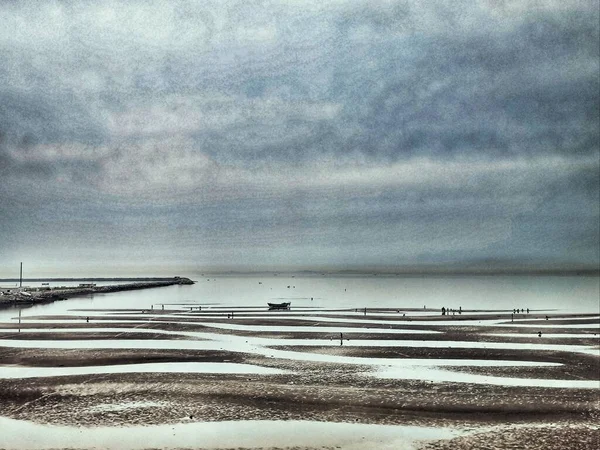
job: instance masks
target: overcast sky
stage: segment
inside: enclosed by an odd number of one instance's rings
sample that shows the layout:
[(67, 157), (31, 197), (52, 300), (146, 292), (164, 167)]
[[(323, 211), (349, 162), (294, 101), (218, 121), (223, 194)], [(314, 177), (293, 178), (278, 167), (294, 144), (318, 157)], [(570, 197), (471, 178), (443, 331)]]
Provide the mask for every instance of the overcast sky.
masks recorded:
[(18, 262), (24, 261), (27, 275), (132, 272), (170, 273), (183, 267), (260, 268), (353, 267), (459, 263), (483, 260), (543, 264), (595, 264), (599, 263), (599, 6), (597, 0), (427, 0), (97, 1), (31, 1), (0, 1), (0, 276), (18, 275)]

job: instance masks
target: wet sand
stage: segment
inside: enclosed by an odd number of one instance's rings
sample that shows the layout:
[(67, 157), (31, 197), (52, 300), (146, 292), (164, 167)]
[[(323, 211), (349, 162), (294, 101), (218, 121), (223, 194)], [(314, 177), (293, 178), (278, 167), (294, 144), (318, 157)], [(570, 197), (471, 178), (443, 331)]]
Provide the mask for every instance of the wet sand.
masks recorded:
[[(33, 423), (80, 428), (81, 432), (99, 427), (177, 426), (232, 421), (295, 421), (299, 423), (362, 424), (407, 426), (452, 431), (454, 435), (406, 435), (401, 448), (447, 449), (452, 448), (495, 448), (597, 449), (600, 414), (600, 370), (599, 323), (597, 315), (554, 314), (547, 321), (544, 314), (521, 315), (523, 320), (513, 322), (507, 313), (463, 312), (460, 321), (413, 311), (399, 318), (392, 310), (381, 310), (366, 319), (336, 312), (308, 311), (292, 319), (283, 312), (271, 316), (263, 309), (236, 314), (233, 320), (222, 314), (195, 312), (172, 308), (167, 311), (84, 311), (58, 317), (25, 317), (22, 323), (0, 323), (0, 365), (16, 368), (60, 368), (60, 374), (14, 379), (0, 376), (0, 417), (20, 422), (10, 422), (16, 427)], [(363, 429), (349, 429), (341, 436), (325, 440), (325, 434), (316, 433), (311, 439), (233, 440), (231, 448), (393, 448), (394, 440), (360, 442)], [(188, 440), (165, 441), (162, 447), (195, 448), (225, 448), (191, 435)], [(223, 366), (223, 373), (202, 373), (202, 364), (229, 363), (248, 369), (241, 373)], [(119, 448), (119, 444), (95, 437), (98, 448)], [(164, 363), (164, 371), (141, 371), (149, 365)], [(390, 378), (377, 376), (391, 368), (398, 373)], [(167, 363), (195, 364), (195, 371), (185, 371), (186, 366)], [(531, 386), (511, 385), (520, 380), (533, 381)], [(89, 368), (81, 373), (69, 373), (69, 368)], [(16, 442), (7, 448), (30, 448)], [(264, 373), (254, 372), (249, 367), (263, 368)], [(535, 325), (544, 326), (541, 338)], [(121, 372), (123, 364), (133, 367)], [(575, 333), (577, 337), (559, 337)]]

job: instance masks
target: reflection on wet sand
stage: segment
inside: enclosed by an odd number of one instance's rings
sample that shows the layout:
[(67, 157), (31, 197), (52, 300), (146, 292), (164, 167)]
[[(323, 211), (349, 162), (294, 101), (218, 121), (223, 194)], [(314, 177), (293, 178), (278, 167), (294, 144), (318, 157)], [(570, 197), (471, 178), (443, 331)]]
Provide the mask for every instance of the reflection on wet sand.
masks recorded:
[[(485, 430), (487, 425), (476, 418), (478, 411), (502, 411), (534, 422), (551, 413), (555, 421), (576, 417), (584, 424), (597, 412), (598, 377), (594, 369), (599, 366), (598, 315), (553, 315), (552, 321), (539, 316), (513, 320), (505, 312), (491, 311), (464, 312), (452, 319), (431, 311), (380, 309), (366, 316), (353, 310), (302, 309), (289, 313), (265, 314), (264, 308), (243, 307), (235, 310), (235, 320), (226, 316), (236, 307), (191, 312), (189, 306), (172, 304), (164, 312), (146, 308), (64, 311), (57, 315), (22, 315), (20, 324), (10, 318), (0, 327), (0, 394), (6, 400), (0, 410), (0, 426), (23, 432), (13, 434), (3, 447), (16, 449), (65, 447), (86, 448), (91, 441), (101, 448), (145, 448), (151, 438), (152, 447), (198, 447), (198, 435), (204, 448), (269, 447), (330, 447), (365, 449), (376, 448), (417, 448), (424, 442), (468, 435), (467, 428)], [(50, 426), (33, 423), (72, 424), (72, 410), (77, 412), (78, 421), (95, 427)], [(358, 421), (372, 424), (337, 423)], [(461, 411), (469, 413), (467, 421)]]
[(117, 365), (73, 367), (36, 367), (0, 366), (0, 378), (6, 379), (40, 377), (72, 376), (77, 375), (118, 374), (137, 373), (180, 373), (203, 374), (244, 374), (265, 375), (282, 374), (287, 372), (276, 369), (245, 364), (227, 363), (214, 363), (206, 362), (200, 363), (178, 362), (176, 363), (148, 363)]
[[(338, 355), (334, 354), (302, 351), (303, 347), (318, 347), (329, 348), (338, 346), (338, 335), (347, 337), (339, 343), (346, 347), (368, 347), (440, 349), (482, 349), (575, 352), (596, 355), (598, 351), (597, 346), (538, 343), (490, 342), (443, 340), (377, 339), (378, 334), (412, 332), (425, 334), (442, 332), (430, 330), (383, 329), (336, 327), (276, 326), (206, 322), (198, 318), (192, 322), (169, 321), (164, 315), (162, 322), (153, 322), (153, 328), (131, 327), (97, 327), (61, 328), (27, 327), (19, 331), (9, 328), (0, 329), (0, 333), (11, 335), (12, 339), (0, 339), (0, 347), (51, 349), (71, 349), (194, 350), (199, 351), (218, 350), (286, 360), (340, 364), (366, 365), (376, 369), (371, 374), (380, 378), (520, 386), (579, 388), (596, 388), (595, 380), (547, 380), (534, 378), (504, 377), (459, 373), (437, 369), (444, 366), (513, 367), (535, 366), (540, 367), (555, 366), (559, 364), (546, 361), (508, 360), (478, 360), (433, 358), (429, 359), (409, 358), (396, 359)], [(239, 373), (240, 365), (192, 365), (165, 363), (159, 364), (116, 365), (112, 369), (95, 367), (75, 368), (39, 368), (37, 376), (83, 375), (92, 373), (177, 372), (202, 373)], [(298, 329), (302, 333), (316, 333), (330, 335), (329, 339), (300, 338), (296, 339), (285, 336), (280, 338), (269, 338), (180, 330), (161, 330), (158, 326), (175, 325), (189, 325), (195, 324), (207, 329), (213, 328), (222, 331), (268, 332), (278, 334), (293, 333)], [(177, 337), (186, 339), (128, 339), (98, 338), (69, 340), (63, 339), (25, 339), (31, 333), (53, 334), (86, 333), (105, 333), (109, 336), (123, 336), (129, 333), (144, 333)], [(10, 367), (0, 373), (2, 377), (35, 376), (36, 368)], [(260, 372), (256, 366), (244, 366), (247, 373), (277, 374), (266, 369)], [(500, 321), (486, 321), (484, 327), (478, 319), (476, 325), (485, 329)], [(371, 339), (355, 339), (352, 334), (358, 332), (362, 336), (371, 335)], [(437, 321), (434, 325), (450, 327), (446, 321)], [(135, 317), (139, 318), (140, 314), (127, 314), (128, 318)], [(113, 311), (105, 311), (104, 315), (111, 317)], [(499, 337), (512, 337), (499, 332)], [(287, 347), (281, 351), (276, 347)], [(320, 317), (325, 321), (332, 318)]]
[(61, 447), (68, 443), (70, 448), (87, 448), (91, 444), (97, 448), (119, 450), (123, 449), (166, 448), (206, 448), (216, 449), (239, 448), (302, 448), (313, 447), (317, 435), (320, 447), (365, 450), (373, 449), (392, 450), (414, 449), (417, 442), (435, 439), (447, 439), (464, 434), (456, 430), (441, 428), (409, 426), (394, 426), (340, 423), (326, 423), (303, 421), (232, 421), (201, 423), (186, 423), (174, 425), (126, 427), (121, 428), (109, 427), (74, 427), (41, 425), (31, 422), (0, 418), (0, 430), (11, 429), (11, 434), (3, 436), (3, 447), (9, 449), (49, 449)]

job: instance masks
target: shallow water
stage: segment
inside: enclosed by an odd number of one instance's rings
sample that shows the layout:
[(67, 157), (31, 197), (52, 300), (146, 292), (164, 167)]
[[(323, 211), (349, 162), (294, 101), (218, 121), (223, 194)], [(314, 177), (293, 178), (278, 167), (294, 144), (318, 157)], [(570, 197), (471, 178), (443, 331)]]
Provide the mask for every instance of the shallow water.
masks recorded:
[[(43, 348), (94, 348), (121, 349), (125, 348), (148, 349), (183, 349), (208, 350), (225, 349), (231, 351), (256, 353), (256, 347), (270, 348), (285, 346), (340, 347), (340, 334), (336, 333), (325, 339), (302, 339), (266, 338), (228, 335), (199, 332), (170, 331), (142, 328), (83, 328), (81, 329), (24, 329), (20, 332), (10, 331), (14, 334), (33, 332), (88, 333), (111, 332), (118, 333), (137, 332), (185, 336), (203, 340), (117, 339), (60, 340), (28, 340), (0, 339), (0, 347)], [(354, 339), (344, 338), (343, 347), (377, 347), (400, 348), (404, 347), (431, 348), (495, 349), (562, 351), (577, 352), (596, 354), (599, 350), (591, 346), (542, 343), (538, 344), (528, 343), (431, 340), (406, 340)], [(324, 330), (322, 334), (331, 334)]]
[(448, 439), (465, 433), (457, 429), (409, 426), (397, 426), (297, 421), (239, 421), (187, 423), (173, 425), (117, 427), (75, 427), (42, 425), (31, 422), (0, 417), (0, 430), (11, 430), (11, 433), (2, 433), (2, 446), (7, 449), (22, 450), (36, 450), (62, 448), (68, 443), (69, 448), (88, 448), (92, 445), (97, 448), (109, 449), (180, 448), (210, 448), (219, 449), (269, 447), (318, 447), (343, 448), (349, 450), (414, 450), (418, 441)]
[(441, 332), (429, 330), (405, 329), (364, 328), (360, 328), (333, 326), (282, 326), (260, 325), (250, 325), (219, 323), (201, 322), (200, 324), (204, 326), (226, 330), (239, 331), (244, 331), (274, 333), (355, 333), (380, 334), (438, 334)]
[[(600, 324), (556, 325), (541, 319), (529, 324), (521, 322), (533, 320), (525, 316), (510, 323), (507, 319), (489, 318), (468, 319), (466, 314), (447, 317), (437, 321), (420, 320), (440, 313), (417, 310), (407, 312), (407, 321), (397, 312), (358, 312), (350, 310), (332, 312), (330, 308), (351, 308), (363, 305), (369, 308), (390, 307), (401, 309), (437, 306), (431, 300), (444, 300), (439, 306), (468, 309), (498, 308), (528, 307), (533, 310), (542, 303), (549, 309), (571, 303), (568, 312), (578, 309), (590, 313), (598, 313), (598, 277), (453, 277), (441, 278), (345, 277), (263, 278), (263, 284), (257, 284), (257, 277), (219, 277), (191, 286), (177, 286), (99, 295), (33, 307), (23, 311), (22, 321), (27, 324), (38, 323), (45, 325), (82, 323), (81, 329), (23, 328), (20, 334), (13, 329), (0, 330), (11, 335), (11, 339), (0, 339), (1, 347), (72, 349), (122, 349), (221, 350), (286, 360), (361, 365), (375, 369), (382, 376), (445, 381), (527, 386), (569, 385), (563, 380), (523, 380), (509, 377), (490, 377), (452, 372), (440, 368), (456, 366), (556, 366), (552, 363), (508, 361), (371, 358), (313, 353), (279, 348), (283, 346), (340, 347), (339, 333), (344, 333), (343, 346), (350, 347), (500, 349), (531, 351), (564, 351), (598, 355), (600, 351), (597, 346), (547, 344), (545, 333), (536, 343), (484, 342), (471, 341), (376, 339), (380, 333), (439, 333), (435, 331), (414, 330), (411, 326), (470, 326), (482, 333), (491, 327), (531, 328), (596, 329)], [(299, 326), (265, 326), (215, 322), (214, 312), (225, 318), (232, 310), (259, 319), (297, 319)], [(14, 338), (31, 333), (114, 333), (111, 339), (31, 340)], [(322, 339), (291, 339), (238, 336), (222, 332), (226, 330), (277, 333), (320, 333)], [(108, 370), (168, 372), (182, 370), (187, 366), (169, 364), (115, 366)], [(169, 331), (139, 327), (155, 321), (198, 326), (200, 331)], [(61, 368), (31, 369), (33, 373), (75, 374), (76, 370), (84, 370), (80, 374), (98, 373), (96, 368)], [(185, 339), (118, 339), (122, 334), (133, 332), (177, 336)], [(266, 301), (292, 301), (295, 311), (266, 311)], [(344, 325), (350, 323), (403, 326), (399, 329), (375, 328), (354, 328)], [(15, 324), (15, 310), (0, 312), (0, 319)], [(86, 328), (86, 315), (94, 322), (105, 324), (104, 328)], [(353, 339), (354, 333), (371, 333), (375, 339)], [(13, 367), (11, 373), (27, 373), (28, 368)], [(109, 327), (112, 323), (131, 324), (129, 328)], [(188, 310), (202, 303), (204, 307), (202, 312)], [(207, 366), (190, 367), (191, 371), (207, 370)], [(527, 335), (505, 333), (500, 336), (523, 337)], [(313, 322), (310, 326), (300, 325), (300, 320)], [(52, 315), (69, 316), (53, 320)], [(327, 313), (344, 317), (324, 317)], [(168, 312), (161, 313), (163, 303)], [(197, 322), (184, 322), (192, 318)], [(513, 304), (516, 297), (519, 305)]]
[[(588, 329), (594, 332), (600, 332), (600, 316), (590, 316), (585, 319), (596, 322), (579, 324), (554, 324), (544, 319), (537, 319), (527, 318), (511, 321), (507, 318), (500, 319), (496, 318), (485, 319), (471, 318), (466, 314), (457, 319), (429, 321), (416, 319), (400, 320), (369, 319), (362, 317), (329, 317), (316, 314), (284, 317), (291, 320), (314, 322), (318, 325), (306, 326), (302, 325), (296, 326), (252, 325), (235, 323), (235, 318), (230, 323), (203, 321), (207, 317), (186, 315), (175, 313), (134, 313), (116, 312), (112, 310), (96, 310), (87, 313), (87, 317), (79, 311), (68, 311), (63, 314), (71, 318), (53, 319), (49, 316), (32, 316), (24, 315), (20, 318), (22, 323), (40, 322), (46, 324), (86, 323), (86, 317), (93, 321), (98, 319), (107, 324), (112, 323), (135, 323), (139, 325), (153, 321), (179, 324), (204, 326), (228, 330), (251, 331), (299, 331), (316, 332), (320, 331), (343, 332), (362, 332), (366, 330), (375, 333), (438, 333), (431, 330), (418, 330), (411, 327), (452, 326), (522, 328), (546, 329), (551, 328), (574, 329)], [(381, 325), (407, 328), (394, 328), (356, 328), (346, 327), (347, 331), (333, 331), (342, 328), (339, 324)], [(260, 315), (251, 317), (255, 319), (281, 319), (277, 317)], [(184, 319), (194, 319), (193, 323), (180, 320)], [(8, 323), (15, 323), (17, 318), (12, 318)], [(208, 317), (210, 321), (215, 317)]]
[[(0, 340), (0, 346), (9, 346), (31, 348), (146, 348), (201, 349), (205, 348), (247, 352), (274, 358), (302, 361), (362, 365), (379, 368), (378, 371), (365, 373), (372, 376), (443, 382), (449, 381), (466, 383), (501, 384), (512, 386), (552, 386), (571, 387), (571, 383), (566, 381), (560, 385), (561, 380), (536, 380), (524, 382), (514, 378), (489, 377), (451, 372), (439, 368), (444, 366), (477, 367), (555, 367), (561, 364), (523, 361), (483, 360), (405, 358), (400, 359), (356, 357), (299, 352), (262, 347), (250, 344), (230, 346), (223, 342), (195, 341), (138, 341), (132, 340), (72, 341), (13, 341)], [(186, 367), (184, 363), (180, 365), (167, 363), (165, 364), (115, 366), (114, 373), (111, 367), (89, 368), (37, 368), (5, 367), (1, 372), (16, 378), (20, 376), (36, 376), (39, 370), (40, 376), (77, 375), (81, 374), (150, 372), (156, 367), (156, 372), (164, 372), (185, 371)], [(190, 366), (190, 371), (200, 373), (206, 367), (201, 364), (197, 368)], [(588, 382), (573, 383), (573, 387), (590, 387)], [(140, 371), (136, 366), (144, 366)]]
[[(200, 277), (196, 285), (180, 285), (143, 290), (94, 295), (45, 305), (39, 305), (23, 311), (29, 314), (61, 314), (72, 309), (104, 309), (125, 308), (140, 309), (161, 308), (161, 304), (169, 305), (176, 304), (180, 307), (202, 305), (209, 307), (266, 307), (267, 302), (292, 301), (292, 310), (299, 307), (320, 308), (393, 308), (397, 309), (426, 307), (441, 310), (442, 307), (458, 309), (495, 310), (511, 311), (515, 308), (529, 308), (533, 310), (560, 310), (564, 312), (600, 312), (598, 301), (600, 294), (600, 277), (506, 276), (395, 277), (391, 276), (274, 276), (213, 276), (210, 282)], [(16, 316), (16, 311), (0, 311), (0, 322)]]
[[(360, 328), (329, 326), (320, 327), (318, 326), (279, 326), (245, 325), (203, 322), (194, 323), (186, 322), (169, 321), (168, 324), (178, 324), (212, 328), (223, 330), (269, 333), (311, 333), (334, 334), (344, 333), (348, 334), (352, 333), (371, 334), (440, 334), (439, 331), (410, 329)], [(95, 328), (21, 328), (21, 332), (39, 332), (43, 333), (62, 332), (128, 332), (165, 333), (164, 330), (149, 328)], [(136, 323), (136, 321), (125, 321), (103, 320), (102, 324), (119, 323)], [(191, 332), (170, 332), (168, 333), (195, 336), (199, 336), (199, 333)], [(50, 321), (44, 320), (43, 323), (50, 323), (59, 324), (74, 323), (71, 321)], [(0, 333), (7, 332), (15, 332), (15, 328), (0, 328)], [(144, 321), (140, 324), (145, 325)]]
[(503, 377), (457, 372), (439, 369), (424, 371), (412, 371), (408, 368), (398, 367), (386, 367), (378, 369), (375, 373), (369, 373), (369, 375), (384, 379), (410, 379), (435, 382), (443, 382), (468, 383), (518, 387), (541, 387), (575, 389), (599, 389), (599, 382), (596, 380), (576, 380), (521, 378), (513, 377)]
[(268, 375), (288, 373), (282, 370), (246, 364), (230, 363), (217, 363), (205, 362), (201, 363), (189, 362), (173, 362), (171, 363), (149, 363), (114, 365), (73, 367), (35, 367), (13, 366), (0, 366), (0, 378), (11, 379), (81, 375), (117, 374), (132, 373), (191, 373), (214, 374), (245, 374)]
[(593, 339), (600, 340), (600, 336), (596, 333), (543, 333), (539, 337), (537, 332), (532, 332), (528, 334), (518, 333), (495, 333), (485, 334), (489, 336), (518, 338), (522, 337), (546, 339), (550, 338), (553, 339)]

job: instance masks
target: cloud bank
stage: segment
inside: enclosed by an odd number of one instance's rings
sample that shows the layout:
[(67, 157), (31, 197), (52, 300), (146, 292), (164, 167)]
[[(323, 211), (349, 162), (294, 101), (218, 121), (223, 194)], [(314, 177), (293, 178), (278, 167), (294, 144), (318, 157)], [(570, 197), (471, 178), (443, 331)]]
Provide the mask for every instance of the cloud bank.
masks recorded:
[(136, 264), (238, 267), (349, 267), (447, 263), (485, 259), (597, 265), (600, 260), (599, 239), (599, 11), (597, 1), (328, 1), (263, 1), (85, 2), (4, 2), (0, 4), (0, 194), (0, 266), (6, 268), (25, 258), (38, 268), (97, 266), (108, 260)]

